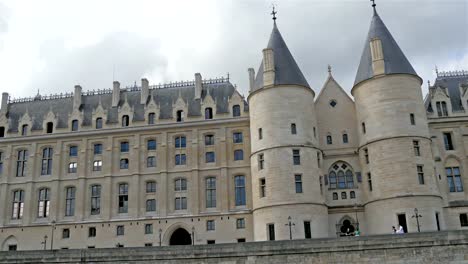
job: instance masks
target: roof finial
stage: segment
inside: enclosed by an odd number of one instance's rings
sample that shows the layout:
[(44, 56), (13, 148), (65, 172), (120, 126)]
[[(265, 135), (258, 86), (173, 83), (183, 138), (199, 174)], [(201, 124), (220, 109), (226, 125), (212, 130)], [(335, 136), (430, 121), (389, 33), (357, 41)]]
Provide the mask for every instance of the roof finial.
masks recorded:
[(430, 80), (428, 80), (428, 88), (431, 88)]
[(375, 0), (369, 0), (372, 2), (372, 6), (375, 12), (376, 8)]
[(331, 77), (332, 69), (331, 65), (328, 65), (328, 72)]
[(435, 70), (437, 78), (438, 77), (439, 73), (437, 65), (435, 65)]
[(272, 18), (274, 21), (275, 22), (277, 18), (276, 17), (277, 12), (275, 10), (275, 4), (272, 4), (272, 10), (271, 14), (273, 17)]

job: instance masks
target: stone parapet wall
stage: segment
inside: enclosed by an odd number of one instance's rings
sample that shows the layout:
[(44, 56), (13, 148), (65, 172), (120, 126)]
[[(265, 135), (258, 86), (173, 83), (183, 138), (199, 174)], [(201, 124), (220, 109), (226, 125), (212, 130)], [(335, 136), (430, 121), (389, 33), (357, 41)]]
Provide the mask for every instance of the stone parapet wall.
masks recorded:
[(468, 263), (468, 231), (446, 231), (442, 232), (415, 233), (403, 235), (385, 235), (361, 237), (348, 237), (336, 239), (321, 239), (246, 243), (210, 245), (161, 247), (92, 249), (78, 250), (33, 251), (13, 252), (0, 252), (0, 263), (120, 263), (251, 263), (374, 263)]

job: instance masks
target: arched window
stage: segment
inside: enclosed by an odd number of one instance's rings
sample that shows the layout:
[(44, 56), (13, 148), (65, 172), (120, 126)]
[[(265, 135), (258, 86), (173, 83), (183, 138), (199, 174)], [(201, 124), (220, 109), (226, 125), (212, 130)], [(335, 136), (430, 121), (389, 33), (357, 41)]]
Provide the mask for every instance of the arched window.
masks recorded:
[(39, 190), (38, 205), (38, 216), (39, 218), (43, 218), (48, 217), (49, 213), (50, 203), (50, 190), (47, 188), (43, 188)]
[(128, 115), (124, 115), (123, 117), (122, 115), (122, 127), (128, 127), (129, 125), (129, 117)]
[(330, 189), (341, 189), (354, 188), (354, 178), (351, 166), (348, 164), (344, 162), (336, 162), (329, 170), (329, 177)]
[(349, 142), (348, 139), (348, 135), (345, 131), (342, 135), (342, 140), (344, 144), (347, 144)]
[(148, 124), (151, 125), (155, 123), (155, 113), (149, 113), (148, 116)]
[(352, 191), (350, 193), (350, 199), (355, 199), (356, 197), (355, 193), (356, 192)]
[(101, 118), (96, 118), (96, 120), (95, 125), (96, 129), (101, 129), (103, 126), (103, 119)]
[(333, 192), (332, 197), (333, 195), (333, 200), (338, 200), (338, 194), (335, 192)]
[(332, 144), (332, 137), (329, 133), (326, 138), (327, 144), (330, 145)]
[(28, 125), (26, 124), (22, 126), (21, 134), (22, 136), (26, 136), (28, 131)]
[(187, 180), (183, 178), (180, 178), (175, 180), (175, 191), (186, 191), (187, 189)]
[(237, 117), (241, 116), (241, 112), (240, 107), (239, 105), (234, 105), (232, 110), (233, 116), (233, 117)]
[(78, 120), (73, 120), (71, 126), (71, 130), (74, 131), (78, 131)]
[(213, 119), (213, 112), (212, 108), (205, 108), (205, 118), (206, 120)]

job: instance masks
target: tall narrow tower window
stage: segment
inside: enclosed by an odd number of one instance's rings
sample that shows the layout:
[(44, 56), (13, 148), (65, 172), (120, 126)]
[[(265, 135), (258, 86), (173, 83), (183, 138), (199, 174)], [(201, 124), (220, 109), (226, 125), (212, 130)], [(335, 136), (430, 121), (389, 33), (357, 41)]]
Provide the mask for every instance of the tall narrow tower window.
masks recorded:
[(258, 169), (261, 170), (264, 168), (264, 154), (259, 154), (258, 157)]
[(365, 134), (366, 134), (366, 126), (364, 122), (363, 121), (361, 125), (362, 127), (362, 133)]
[(327, 135), (326, 140), (327, 144), (330, 145), (332, 144), (332, 136), (331, 135)]
[(368, 187), (370, 192), (374, 191), (373, 190), (372, 182), (371, 173), (369, 173), (371, 172), (367, 173), (368, 179)]
[(413, 113), (411, 113), (410, 116), (410, 121), (411, 125), (415, 125), (415, 117)]
[(53, 133), (53, 122), (48, 122), (46, 126), (46, 133)]
[(296, 133), (297, 135), (297, 130), (296, 125), (297, 124), (293, 123), (291, 125), (291, 134), (295, 135)]
[(21, 134), (22, 136), (26, 136), (28, 131), (28, 124), (27, 126), (26, 124), (22, 126), (22, 129), (21, 132), (22, 130)]
[(151, 125), (155, 123), (155, 113), (149, 113), (148, 116), (148, 124)]
[(369, 164), (369, 155), (368, 150), (366, 147), (364, 150), (364, 156), (366, 164)]
[(347, 144), (348, 142), (348, 134), (347, 133), (343, 133), (342, 138), (344, 144)]
[(205, 118), (206, 120), (213, 119), (213, 112), (212, 108), (206, 108), (205, 111)]
[(74, 131), (78, 131), (78, 120), (73, 120), (72, 123), (72, 129), (70, 130)]
[(176, 120), (178, 122), (183, 122), (184, 118), (184, 114), (183, 110), (178, 110), (176, 114), (177, 115)]
[(3, 138), (5, 135), (5, 127), (0, 127), (0, 138)]
[(424, 176), (423, 165), (417, 165), (417, 171), (419, 184), (423, 185), (425, 182), (424, 180)]
[(420, 148), (419, 141), (413, 141), (413, 145), (415, 156), (420, 156)]
[(262, 128), (259, 128), (258, 131), (258, 136), (259, 140), (263, 139), (263, 133)]
[(124, 115), (123, 117), (122, 115), (122, 127), (128, 127), (129, 125), (129, 117), (128, 115)]
[(261, 178), (263, 179), (260, 179), (260, 198), (265, 197), (266, 195), (266, 182), (265, 178)]
[(301, 164), (300, 157), (300, 150), (296, 149), (294, 149), (293, 152), (293, 165), (299, 165)]
[(96, 118), (96, 123), (95, 125), (96, 129), (101, 129), (103, 125), (103, 119), (101, 118)]

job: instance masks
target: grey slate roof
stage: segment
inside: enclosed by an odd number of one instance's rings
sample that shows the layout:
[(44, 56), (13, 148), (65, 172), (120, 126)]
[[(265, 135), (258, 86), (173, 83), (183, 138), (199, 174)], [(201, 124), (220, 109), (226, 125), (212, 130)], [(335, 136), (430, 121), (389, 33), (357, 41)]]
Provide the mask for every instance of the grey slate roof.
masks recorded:
[[(275, 70), (275, 80), (274, 85), (283, 85), (292, 84), (310, 87), (308, 83), (297, 64), (289, 50), (277, 27), (276, 22), (274, 22), (273, 30), (272, 31), (267, 47), (273, 49), (274, 56)], [(254, 91), (263, 87), (263, 61), (262, 59), (255, 81)]]
[(359, 66), (355, 80), (354, 85), (373, 77), (374, 73), (373, 73), (371, 53), (369, 44), (372, 38), (378, 38), (381, 40), (384, 58), (385, 68), (385, 74), (392, 74), (403, 73), (415, 75), (417, 76), (417, 74), (408, 60), (377, 13), (374, 8), (374, 14), (372, 19)]
[[(445, 74), (441, 74), (437, 76), (434, 85), (430, 88), (433, 89), (437, 87), (447, 88), (450, 99), (452, 106), (452, 111), (459, 111), (464, 110), (461, 99), (460, 86), (463, 84), (468, 86), (468, 75)], [(430, 98), (428, 97), (425, 103), (427, 112), (432, 112), (433, 110), (430, 103)]]
[[(19, 119), (28, 111), (30, 117), (33, 119), (32, 130), (43, 130), (43, 121), (51, 109), (58, 119), (56, 128), (67, 128), (70, 124), (69, 116), (73, 111), (73, 97), (67, 98), (45, 100), (37, 100), (26, 102), (12, 103), (8, 104), (8, 109), (7, 116), (9, 119), (9, 128), (8, 132), (18, 132)], [(188, 86), (156, 89), (150, 89), (150, 95), (147, 102), (150, 102), (151, 98), (160, 106), (160, 119), (168, 119), (172, 118), (172, 108), (180, 95), (188, 106), (188, 111), (187, 116), (202, 116), (201, 104), (201, 100), (195, 99), (195, 88), (192, 84)], [(106, 93), (108, 94), (82, 95), (82, 104), (80, 109), (83, 113), (83, 121), (82, 126), (90, 126), (93, 124), (92, 115), (93, 111), (98, 107), (100, 100), (103, 109), (107, 111), (107, 124), (118, 123), (118, 107), (112, 107), (112, 93)], [(218, 114), (230, 112), (228, 100), (237, 92), (234, 86), (229, 82), (203, 84), (202, 99), (206, 97), (208, 89), (210, 95), (216, 103), (216, 109), (213, 110)], [(121, 106), (127, 101), (130, 107), (133, 108), (133, 121), (145, 121), (145, 105), (140, 103), (140, 90), (121, 90), (119, 106)], [(244, 99), (244, 111), (248, 112), (248, 105)]]

